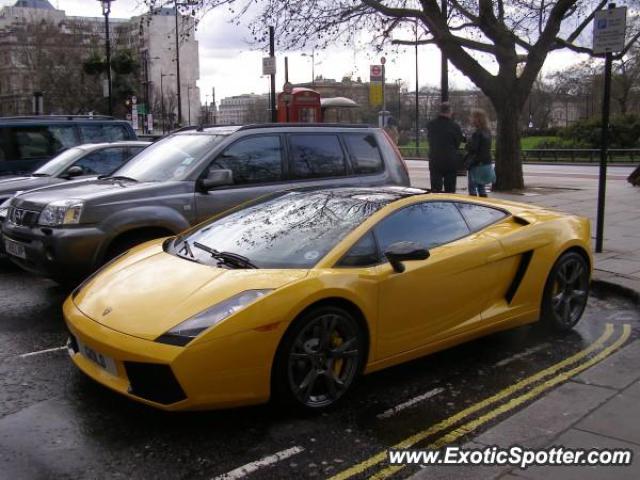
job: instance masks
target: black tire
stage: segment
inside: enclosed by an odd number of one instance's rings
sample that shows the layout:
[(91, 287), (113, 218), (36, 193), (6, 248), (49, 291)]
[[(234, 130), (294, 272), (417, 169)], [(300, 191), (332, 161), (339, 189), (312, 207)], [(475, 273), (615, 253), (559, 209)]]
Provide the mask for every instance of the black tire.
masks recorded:
[(571, 251), (563, 254), (555, 263), (546, 281), (541, 308), (541, 319), (546, 326), (554, 330), (565, 332), (570, 330), (579, 322), (587, 303), (589, 292), (590, 269), (587, 260), (579, 252)]
[(365, 359), (366, 343), (365, 335), (358, 321), (347, 311), (341, 308), (332, 306), (321, 306), (310, 310), (296, 320), (283, 337), (277, 352), (272, 371), (272, 396), (274, 401), (281, 406), (294, 408), (300, 411), (311, 412), (318, 411), (331, 407), (343, 398), (360, 373)]

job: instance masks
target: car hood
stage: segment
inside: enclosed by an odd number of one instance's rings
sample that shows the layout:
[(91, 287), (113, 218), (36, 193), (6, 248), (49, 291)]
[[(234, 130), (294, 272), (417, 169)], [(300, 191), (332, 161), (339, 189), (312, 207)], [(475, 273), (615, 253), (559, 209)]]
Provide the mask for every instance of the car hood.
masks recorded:
[(26, 192), (17, 197), (14, 204), (18, 207), (40, 209), (52, 202), (67, 199), (73, 199), (87, 201), (106, 197), (117, 196), (123, 192), (141, 188), (150, 184), (146, 183), (137, 183), (132, 181), (122, 180), (97, 179), (95, 177), (88, 179), (71, 181), (60, 184), (45, 187), (32, 191)]
[(143, 339), (154, 340), (181, 322), (241, 292), (252, 289), (275, 289), (305, 277), (308, 270), (223, 269), (196, 263), (165, 253), (160, 240), (137, 248), (101, 271), (76, 292), (74, 302), (83, 314), (108, 328)]
[(26, 191), (57, 184), (64, 183), (65, 181), (59, 178), (53, 177), (33, 177), (29, 176), (23, 177), (15, 176), (17, 177), (0, 178), (0, 198), (6, 198), (12, 196), (19, 191)]

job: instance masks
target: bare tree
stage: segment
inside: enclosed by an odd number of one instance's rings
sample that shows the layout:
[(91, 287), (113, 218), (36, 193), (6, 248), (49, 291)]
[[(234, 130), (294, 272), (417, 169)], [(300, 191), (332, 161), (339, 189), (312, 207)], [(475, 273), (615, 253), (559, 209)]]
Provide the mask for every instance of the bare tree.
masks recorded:
[[(555, 50), (568, 48), (580, 53), (593, 53), (586, 45), (587, 32), (597, 10), (604, 8), (609, 0), (448, 0), (449, 12), (445, 19), (438, 0), (194, 0), (194, 4), (205, 9), (226, 5), (238, 12), (238, 17), (261, 10), (252, 23), (256, 42), (265, 42), (265, 25), (274, 25), (282, 42), (289, 47), (301, 47), (310, 42), (323, 46), (337, 42), (351, 43), (361, 32), (372, 32), (372, 43), (381, 47), (386, 43), (414, 45), (414, 26), (416, 22), (421, 26), (422, 33), (419, 44), (435, 43), (447, 56), (452, 64), (475, 83), (490, 100), (497, 114), (497, 189), (523, 188), (522, 167), (520, 157), (520, 115), (535, 81), (549, 53)], [(628, 48), (640, 35), (637, 12), (639, 0), (628, 0), (631, 8)], [(145, 0), (153, 5), (161, 0)]]

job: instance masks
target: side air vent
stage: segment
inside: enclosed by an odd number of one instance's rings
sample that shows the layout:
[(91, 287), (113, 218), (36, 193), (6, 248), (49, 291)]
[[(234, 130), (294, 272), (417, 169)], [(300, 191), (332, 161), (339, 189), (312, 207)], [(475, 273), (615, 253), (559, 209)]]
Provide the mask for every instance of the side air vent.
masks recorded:
[(515, 216), (514, 214), (513, 219), (517, 224), (524, 226), (526, 226), (530, 224), (531, 223), (524, 218), (516, 215)]
[(522, 253), (518, 267), (514, 277), (511, 284), (508, 289), (505, 295), (505, 298), (510, 305), (525, 275), (532, 258), (533, 254), (533, 250)]

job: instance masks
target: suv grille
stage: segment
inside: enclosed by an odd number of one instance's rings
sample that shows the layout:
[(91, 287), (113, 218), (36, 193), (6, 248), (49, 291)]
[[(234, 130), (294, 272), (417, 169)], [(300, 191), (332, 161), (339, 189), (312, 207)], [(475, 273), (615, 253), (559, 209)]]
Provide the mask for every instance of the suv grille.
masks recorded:
[(36, 225), (40, 214), (40, 212), (36, 211), (17, 208), (11, 207), (8, 212), (8, 220), (15, 225), (22, 226), (32, 226)]

